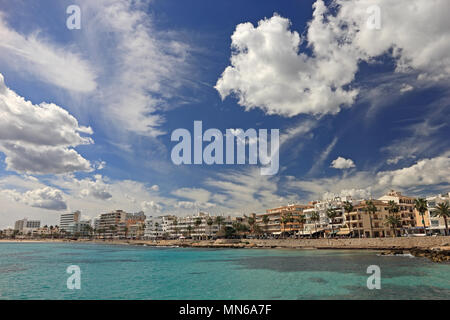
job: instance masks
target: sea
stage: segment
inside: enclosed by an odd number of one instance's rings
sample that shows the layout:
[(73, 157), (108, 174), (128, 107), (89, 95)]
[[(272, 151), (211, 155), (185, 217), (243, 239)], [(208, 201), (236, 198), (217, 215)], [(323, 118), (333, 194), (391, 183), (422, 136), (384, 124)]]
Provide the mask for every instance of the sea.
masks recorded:
[(380, 256), (376, 251), (342, 250), (247, 249), (157, 248), (153, 247), (81, 243), (4, 243), (0, 244), (0, 299), (60, 299), (64, 300), (145, 299), (190, 299), (267, 299), (271, 300), (284, 299), (292, 300), (303, 299), (450, 299), (450, 263), (434, 263), (424, 258), (416, 258), (409, 256)]

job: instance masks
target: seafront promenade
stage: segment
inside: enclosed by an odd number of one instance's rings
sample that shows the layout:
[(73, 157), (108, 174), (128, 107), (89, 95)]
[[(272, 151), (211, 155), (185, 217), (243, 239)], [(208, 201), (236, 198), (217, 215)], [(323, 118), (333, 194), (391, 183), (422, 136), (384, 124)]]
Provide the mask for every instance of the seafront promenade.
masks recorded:
[(259, 248), (264, 249), (325, 249), (348, 250), (372, 250), (383, 251), (383, 254), (411, 254), (415, 256), (428, 258), (435, 262), (450, 262), (450, 236), (440, 236), (436, 237), (408, 237), (386, 238), (361, 238), (339, 239), (227, 239), (205, 240), (193, 240), (189, 239), (177, 240), (79, 240), (57, 239), (35, 240), (0, 240), (0, 244), (3, 242), (17, 242), (21, 243), (40, 242), (63, 242), (123, 245), (130, 245), (154, 247), (174, 247), (197, 248), (233, 248), (240, 249), (251, 248), (255, 249)]
[(426, 249), (441, 248), (450, 250), (450, 236), (442, 236), (432, 237), (407, 237), (385, 238), (358, 238), (336, 239), (327, 239), (323, 238), (319, 239), (228, 239), (206, 240), (193, 240), (189, 239), (177, 240), (80, 240), (57, 239), (33, 240), (0, 240), (0, 242), (78, 242), (130, 245), (165, 246), (194, 247), (205, 247), (248, 248), (279, 248), (302, 249), (368, 249), (379, 250), (402, 249), (411, 249), (415, 248)]

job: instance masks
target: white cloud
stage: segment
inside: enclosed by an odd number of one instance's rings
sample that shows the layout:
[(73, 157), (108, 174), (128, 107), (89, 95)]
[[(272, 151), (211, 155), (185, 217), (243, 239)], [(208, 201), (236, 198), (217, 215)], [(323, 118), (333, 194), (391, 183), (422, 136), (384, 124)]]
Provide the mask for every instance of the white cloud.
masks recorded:
[(150, 189), (153, 191), (159, 191), (159, 186), (157, 185), (153, 185), (153, 187), (152, 185)]
[(27, 205), (33, 207), (45, 209), (50, 210), (56, 210), (58, 211), (67, 209), (67, 205), (63, 195), (63, 192), (60, 190), (48, 187), (44, 187), (44, 188), (32, 190), (21, 193), (15, 190), (2, 190), (1, 192), (16, 201)]
[(302, 113), (321, 114), (339, 112), (341, 104), (352, 104), (358, 91), (353, 90), (346, 90), (342, 87), (354, 79), (348, 76), (355, 67), (345, 65), (346, 59), (339, 64), (332, 65), (329, 63), (327, 72), (320, 72), (320, 63), (326, 61), (321, 58), (315, 59), (298, 52), (301, 40), (297, 32), (291, 32), (289, 20), (276, 15), (269, 19), (261, 20), (256, 28), (250, 23), (239, 24), (232, 36), (232, 47), (234, 51), (231, 58), (231, 66), (227, 67), (218, 81), (215, 87), (223, 98), (233, 93), (239, 98), (239, 104), (249, 109), (259, 106), (269, 114), (279, 114), (287, 116), (292, 116)]
[(446, 155), (441, 156), (429, 159), (424, 159), (419, 161), (414, 165), (397, 170), (380, 172), (377, 174), (378, 182), (381, 185), (406, 188), (416, 186), (436, 185), (443, 183), (450, 184), (450, 157)]
[(154, 201), (142, 201), (141, 203), (141, 207), (144, 212), (149, 213), (155, 212), (156, 213), (160, 213), (163, 208), (163, 206), (159, 204)]
[(0, 149), (6, 156), (7, 169), (23, 173), (43, 174), (79, 171), (91, 171), (90, 162), (84, 158), (71, 148), (80, 145), (93, 143), (92, 138), (80, 136), (83, 134), (92, 134), (92, 128), (80, 126), (75, 118), (62, 108), (54, 104), (43, 103), (35, 105), (19, 96), (13, 91), (6, 87), (3, 77), (0, 73), (0, 111), (2, 115), (0, 119)]
[[(396, 72), (414, 74), (419, 80), (444, 81), (450, 77), (450, 22), (446, 14), (450, 9), (450, 3), (445, 0), (430, 1), (414, 0), (400, 0), (393, 3), (389, 0), (338, 0), (334, 1), (336, 12), (331, 14), (322, 0), (317, 0), (314, 4), (313, 18), (309, 24), (304, 39), (296, 31), (290, 31), (290, 24), (289, 20), (276, 15), (269, 19), (261, 20), (256, 28), (250, 23), (239, 24), (232, 36), (232, 48), (231, 65), (227, 67), (217, 82), (216, 87), (223, 99), (233, 93), (239, 98), (239, 104), (248, 109), (258, 107), (270, 114), (293, 116), (301, 113), (318, 114), (337, 113), (343, 105), (352, 105), (358, 92), (358, 88), (351, 88), (360, 61), (373, 62), (375, 58), (391, 51), (396, 64)], [(366, 10), (373, 5), (378, 5), (381, 9), (381, 17), (382, 25), (380, 31), (366, 26), (370, 15)], [(303, 40), (312, 51), (311, 56), (299, 51), (299, 47)]]
[(365, 199), (369, 199), (372, 195), (371, 189), (369, 186), (368, 188), (360, 189), (353, 188), (351, 189), (345, 189), (341, 190), (337, 193), (327, 192), (323, 195), (322, 199), (332, 199), (336, 197), (337, 196), (341, 197), (341, 198), (349, 196), (353, 199), (356, 200)]
[(355, 166), (355, 165), (352, 159), (346, 159), (342, 157), (338, 157), (338, 158), (332, 161), (331, 166), (332, 167), (336, 169), (345, 169), (354, 168)]
[(96, 180), (85, 179), (78, 181), (81, 188), (84, 188), (79, 192), (83, 196), (91, 196), (98, 199), (103, 200), (107, 200), (113, 197), (109, 190), (111, 188), (103, 181), (103, 177), (100, 175), (95, 175), (94, 178)]
[(66, 48), (53, 43), (41, 36), (40, 32), (35, 32), (28, 35), (23, 35), (11, 29), (10, 29), (0, 11), (0, 58), (4, 61), (8, 62), (8, 66), (15, 68), (22, 72), (31, 73), (35, 78), (70, 91), (81, 92), (90, 92), (96, 89), (96, 75), (92, 66), (78, 54), (73, 52), (73, 48)]
[(126, 0), (102, 0), (96, 1), (82, 0), (81, 4), (85, 13), (82, 39), (92, 55), (100, 57), (96, 62), (102, 70), (105, 76), (99, 85), (97, 99), (105, 108), (105, 116), (115, 124), (114, 128), (149, 136), (156, 136), (162, 134), (159, 128), (164, 119), (155, 112), (169, 107), (169, 101), (174, 98), (176, 89), (181, 85), (181, 75), (186, 68), (187, 44), (173, 39), (173, 33), (165, 33), (159, 32), (154, 28), (152, 16), (146, 13), (148, 1), (139, 2)]

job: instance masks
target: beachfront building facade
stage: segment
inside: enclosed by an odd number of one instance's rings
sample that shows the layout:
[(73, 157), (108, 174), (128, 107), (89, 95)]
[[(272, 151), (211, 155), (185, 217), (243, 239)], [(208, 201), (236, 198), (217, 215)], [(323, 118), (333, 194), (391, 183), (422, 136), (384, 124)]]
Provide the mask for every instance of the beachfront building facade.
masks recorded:
[(217, 216), (213, 216), (207, 213), (201, 212), (188, 216), (182, 216), (168, 215), (156, 217), (148, 217), (145, 223), (145, 231), (144, 238), (149, 239), (176, 239), (183, 238), (206, 239), (216, 238), (219, 230), (226, 226), (232, 226), (236, 219), (229, 216), (220, 216), (220, 226), (218, 222)]
[(80, 211), (76, 211), (72, 213), (65, 213), (60, 215), (60, 223), (59, 227), (61, 231), (68, 232), (70, 231), (69, 225), (79, 222), (80, 222), (81, 217), (81, 213)]
[[(308, 205), (296, 204), (289, 204), (291, 205), (276, 207), (278, 208), (267, 209), (265, 214), (256, 214), (255, 216), (256, 224), (263, 233), (274, 236), (280, 236), (284, 233), (292, 234), (297, 232), (303, 228), (303, 224), (299, 220), (300, 216), (302, 215), (304, 210), (308, 208)], [(289, 218), (289, 222), (284, 222), (284, 218)]]
[(229, 216), (221, 216), (220, 226), (217, 222), (217, 216), (212, 216), (208, 213), (200, 212), (195, 215), (190, 216), (178, 217), (172, 216), (168, 221), (167, 228), (169, 235), (176, 238), (183, 237), (191, 237), (197, 239), (203, 239), (214, 238), (222, 227), (231, 226), (234, 220)]
[[(436, 208), (438, 204), (445, 203), (450, 204), (450, 192), (445, 194), (440, 194), (426, 198), (427, 202), (428, 210), (428, 215), (424, 218), (428, 217), (429, 221), (429, 225), (427, 229), (429, 230), (431, 234), (438, 234), (445, 235), (445, 227), (446, 229), (444, 218), (435, 216)], [(447, 223), (450, 224), (450, 219), (448, 219)]]
[(29, 220), (25, 218), (15, 222), (15, 225), (14, 230), (15, 230), (20, 233), (25, 235), (30, 234), (32, 234), (36, 229), (40, 228), (40, 221), (38, 220)]
[(134, 213), (127, 213), (126, 218), (126, 232), (125, 237), (128, 238), (133, 239), (142, 238), (144, 235), (146, 216), (141, 210), (140, 212)]
[(86, 220), (82, 221), (78, 221), (68, 224), (65, 230), (67, 234), (77, 236), (86, 237), (90, 235), (93, 229), (89, 220)]
[(127, 213), (122, 210), (117, 210), (112, 212), (101, 214), (99, 223), (97, 232), (101, 238), (120, 238), (125, 237), (126, 231), (126, 223)]
[[(358, 201), (354, 201), (349, 197), (342, 197), (336, 196), (332, 198), (310, 202), (307, 207), (303, 212), (306, 221), (303, 229), (298, 234), (302, 236), (328, 236), (332, 235), (346, 236), (350, 235), (350, 230), (346, 228), (347, 224), (346, 216), (344, 208), (344, 202), (347, 201), (354, 203), (358, 203)], [(329, 212), (334, 212), (334, 218), (330, 220)]]
[(147, 239), (162, 239), (167, 231), (163, 228), (164, 218), (166, 218), (161, 216), (159, 217), (148, 216), (146, 219), (145, 224), (144, 238)]
[(415, 198), (413, 197), (405, 196), (400, 192), (392, 190), (383, 196), (377, 199), (383, 201), (386, 205), (390, 201), (394, 201), (398, 206), (399, 211), (396, 215), (400, 220), (400, 228), (403, 234), (409, 234), (416, 233), (420, 227), (417, 222), (418, 222), (416, 210), (414, 208)]

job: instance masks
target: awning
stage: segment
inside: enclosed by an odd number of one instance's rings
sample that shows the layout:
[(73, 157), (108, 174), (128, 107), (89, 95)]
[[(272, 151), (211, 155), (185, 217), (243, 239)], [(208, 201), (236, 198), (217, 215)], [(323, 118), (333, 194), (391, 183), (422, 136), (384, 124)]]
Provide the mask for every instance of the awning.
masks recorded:
[(281, 232), (272, 232), (273, 235), (281, 235)]
[(337, 235), (346, 235), (350, 234), (350, 231), (348, 230), (339, 230), (341, 231), (337, 232)]

